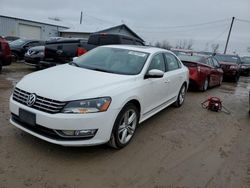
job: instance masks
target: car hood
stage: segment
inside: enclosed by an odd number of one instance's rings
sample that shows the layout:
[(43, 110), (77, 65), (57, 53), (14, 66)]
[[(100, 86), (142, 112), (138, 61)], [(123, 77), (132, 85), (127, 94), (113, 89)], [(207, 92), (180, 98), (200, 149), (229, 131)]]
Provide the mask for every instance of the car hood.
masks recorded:
[(246, 63), (242, 63), (241, 66), (245, 66), (250, 68), (250, 64)]
[(131, 81), (135, 80), (136, 76), (114, 74), (96, 71), (91, 70), (77, 67), (67, 64), (66, 64), (29, 74), (22, 79), (16, 86), (21, 89), (30, 93), (34, 93), (40, 96), (52, 99), (54, 100), (65, 101), (93, 98), (107, 96), (111, 96), (114, 91), (120, 88), (121, 85), (131, 83)]

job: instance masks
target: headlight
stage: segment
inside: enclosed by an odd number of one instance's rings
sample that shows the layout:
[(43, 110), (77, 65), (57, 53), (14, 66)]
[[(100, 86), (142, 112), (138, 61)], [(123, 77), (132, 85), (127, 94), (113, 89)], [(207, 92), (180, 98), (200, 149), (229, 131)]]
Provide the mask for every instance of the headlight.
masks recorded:
[(111, 102), (111, 98), (109, 97), (103, 97), (101, 98), (91, 99), (74, 101), (70, 102), (66, 105), (62, 111), (62, 113), (66, 113), (81, 114), (91, 113), (102, 112), (107, 111), (107, 110), (109, 107)]
[(232, 66), (231, 64), (230, 69), (237, 69), (237, 66), (233, 65)]
[(246, 69), (248, 67), (243, 65), (241, 67), (242, 69)]

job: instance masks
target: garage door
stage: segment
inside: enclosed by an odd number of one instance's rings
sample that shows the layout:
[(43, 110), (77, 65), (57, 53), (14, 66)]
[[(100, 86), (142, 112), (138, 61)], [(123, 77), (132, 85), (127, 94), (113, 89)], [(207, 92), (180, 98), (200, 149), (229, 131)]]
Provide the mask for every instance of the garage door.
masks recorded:
[(41, 27), (29, 25), (23, 24), (19, 24), (19, 35), (21, 38), (34, 39), (41, 39)]

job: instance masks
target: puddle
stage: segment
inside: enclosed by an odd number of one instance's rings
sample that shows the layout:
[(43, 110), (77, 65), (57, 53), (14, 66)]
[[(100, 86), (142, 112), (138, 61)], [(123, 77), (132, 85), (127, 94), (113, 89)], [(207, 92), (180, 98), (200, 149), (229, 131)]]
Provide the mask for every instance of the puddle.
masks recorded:
[(229, 83), (225, 82), (220, 88), (220, 91), (224, 93), (232, 94), (236, 96), (247, 96), (249, 95), (250, 87), (250, 77), (241, 77), (238, 83), (237, 84), (233, 83)]

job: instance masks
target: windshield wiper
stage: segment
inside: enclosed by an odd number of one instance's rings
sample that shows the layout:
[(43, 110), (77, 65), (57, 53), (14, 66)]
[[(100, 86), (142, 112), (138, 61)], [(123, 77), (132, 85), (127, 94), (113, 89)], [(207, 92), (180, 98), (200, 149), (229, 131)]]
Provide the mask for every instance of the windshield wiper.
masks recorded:
[(96, 68), (91, 68), (91, 70), (93, 70), (103, 72), (110, 73), (114, 73), (114, 72), (102, 69)]
[(80, 67), (78, 64), (73, 61), (72, 61), (68, 64), (73, 65), (77, 67)]

